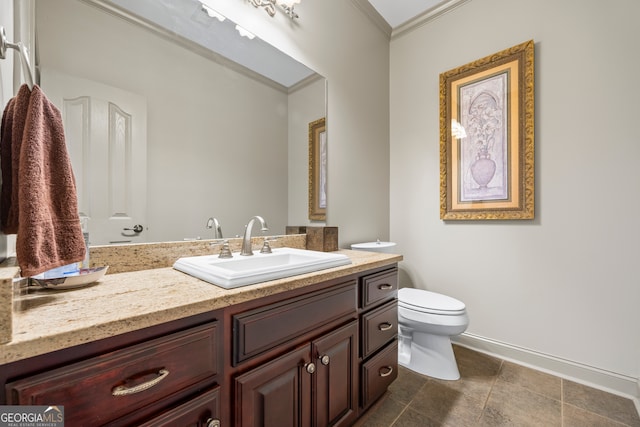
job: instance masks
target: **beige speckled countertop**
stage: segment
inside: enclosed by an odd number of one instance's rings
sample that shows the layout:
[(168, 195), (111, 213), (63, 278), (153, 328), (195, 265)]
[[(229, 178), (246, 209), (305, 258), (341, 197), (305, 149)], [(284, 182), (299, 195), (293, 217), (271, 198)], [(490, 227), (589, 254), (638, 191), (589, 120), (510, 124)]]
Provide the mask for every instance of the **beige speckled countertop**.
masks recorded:
[(228, 290), (213, 285), (177, 271), (169, 267), (112, 274), (108, 274), (95, 284), (84, 288), (64, 291), (60, 290), (41, 290), (14, 298), (11, 341), (0, 345), (0, 364), (7, 363), (179, 319), (274, 294), (401, 261), (402, 255), (340, 250), (351, 258), (352, 264), (296, 276)]

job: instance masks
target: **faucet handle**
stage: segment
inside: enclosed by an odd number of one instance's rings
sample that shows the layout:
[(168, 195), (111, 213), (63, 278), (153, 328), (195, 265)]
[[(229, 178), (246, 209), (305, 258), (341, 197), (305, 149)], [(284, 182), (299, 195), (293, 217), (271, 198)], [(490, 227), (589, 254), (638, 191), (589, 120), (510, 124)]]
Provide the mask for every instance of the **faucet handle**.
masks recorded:
[(260, 253), (264, 253), (263, 254), (267, 253), (272, 253), (272, 250), (269, 243), (269, 239), (265, 237), (263, 245), (260, 251)]
[(220, 258), (231, 258), (233, 257), (232, 253), (230, 249), (228, 240), (224, 240), (224, 241), (221, 248), (220, 253), (218, 256)]

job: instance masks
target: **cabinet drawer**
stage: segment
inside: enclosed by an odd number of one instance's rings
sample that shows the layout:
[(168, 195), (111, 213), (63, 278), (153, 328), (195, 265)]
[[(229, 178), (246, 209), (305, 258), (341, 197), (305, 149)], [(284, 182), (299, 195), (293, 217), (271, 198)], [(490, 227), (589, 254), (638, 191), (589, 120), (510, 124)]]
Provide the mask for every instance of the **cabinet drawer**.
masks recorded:
[(365, 308), (374, 304), (396, 296), (398, 287), (398, 281), (397, 268), (394, 269), (363, 277), (362, 279), (362, 286), (361, 307)]
[(397, 378), (397, 341), (394, 341), (378, 354), (362, 365), (362, 376), (361, 374), (362, 384), (361, 391), (363, 407), (367, 407), (383, 394), (391, 383)]
[(183, 404), (137, 426), (140, 427), (168, 427), (172, 426), (189, 427), (202, 427), (211, 425), (215, 425), (216, 419), (219, 423), (220, 417), (220, 388), (219, 386), (205, 392)]
[(323, 290), (306, 295), (252, 310), (233, 316), (234, 360), (235, 364), (260, 354), (288, 341), (313, 330), (332, 321), (356, 312), (357, 289), (355, 280), (351, 280), (340, 286), (327, 290)]
[(8, 404), (23, 405), (64, 405), (67, 425), (90, 426), (102, 425), (164, 398), (167, 404), (173, 403), (171, 396), (203, 385), (218, 373), (217, 340), (217, 323), (214, 322), (163, 337), (9, 383), (6, 386)]
[(392, 339), (397, 336), (398, 325), (397, 324), (398, 317), (397, 302), (395, 299), (382, 306), (363, 315), (361, 321), (362, 335), (362, 357), (366, 358)]

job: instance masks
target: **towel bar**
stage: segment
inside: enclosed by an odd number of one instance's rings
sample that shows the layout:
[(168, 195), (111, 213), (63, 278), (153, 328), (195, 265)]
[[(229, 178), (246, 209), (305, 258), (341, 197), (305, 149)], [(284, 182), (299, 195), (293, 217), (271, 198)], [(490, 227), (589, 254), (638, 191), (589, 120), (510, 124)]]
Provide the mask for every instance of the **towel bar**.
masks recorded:
[(6, 52), (7, 48), (15, 49), (19, 52), (21, 60), (23, 73), (26, 83), (31, 90), (33, 87), (33, 75), (29, 61), (28, 57), (28, 53), (26, 48), (21, 42), (13, 43), (9, 42), (6, 37), (6, 33), (4, 27), (0, 27), (0, 59), (6, 59)]

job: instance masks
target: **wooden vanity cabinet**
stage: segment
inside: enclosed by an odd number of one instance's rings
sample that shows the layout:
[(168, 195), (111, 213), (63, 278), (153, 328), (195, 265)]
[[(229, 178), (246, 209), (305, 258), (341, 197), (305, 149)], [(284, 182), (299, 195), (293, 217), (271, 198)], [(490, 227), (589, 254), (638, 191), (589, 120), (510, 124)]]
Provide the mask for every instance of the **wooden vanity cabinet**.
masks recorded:
[(398, 322), (397, 305), (398, 272), (396, 267), (374, 272), (361, 276), (359, 280), (360, 340), (360, 399), (361, 409), (364, 410), (384, 394), (388, 387), (397, 377), (397, 346)]
[(224, 381), (229, 385), (229, 417), (235, 427), (350, 426), (376, 400), (382, 395), (397, 376), (397, 267), (393, 265), (368, 271), (310, 287), (304, 294), (273, 301), (264, 300), (240, 307), (232, 307), (225, 315), (225, 324), (229, 326), (228, 335), (234, 343)]
[[(50, 358), (39, 357), (2, 367), (8, 375), (5, 387), (7, 405), (64, 405), (66, 424), (72, 426), (129, 426), (133, 425), (174, 426), (215, 426), (221, 411), (219, 376), (222, 370), (221, 343), (221, 324), (210, 315), (205, 323), (174, 331), (168, 324), (92, 343), (89, 347), (79, 346), (52, 353)], [(111, 351), (104, 351), (94, 354), (92, 350), (113, 346)], [(144, 339), (145, 331), (152, 338)], [(190, 324), (182, 321), (178, 325)], [(200, 322), (201, 317), (192, 320)]]
[(358, 417), (358, 332), (357, 309), (357, 279), (353, 277), (331, 286), (323, 286), (312, 292), (239, 312), (230, 315), (234, 347), (230, 376), (233, 425), (240, 427), (257, 426), (265, 427), (351, 425)]
[(320, 337), (309, 344), (285, 354), (266, 364), (253, 369), (235, 378), (235, 426), (312, 426), (349, 425), (357, 418), (357, 320), (346, 325)]
[(350, 426), (384, 392), (397, 375), (397, 268), (394, 264), (258, 298), (217, 310), (11, 363), (0, 367), (0, 405), (64, 405), (66, 426), (173, 426), (224, 427), (229, 426), (298, 427)]

